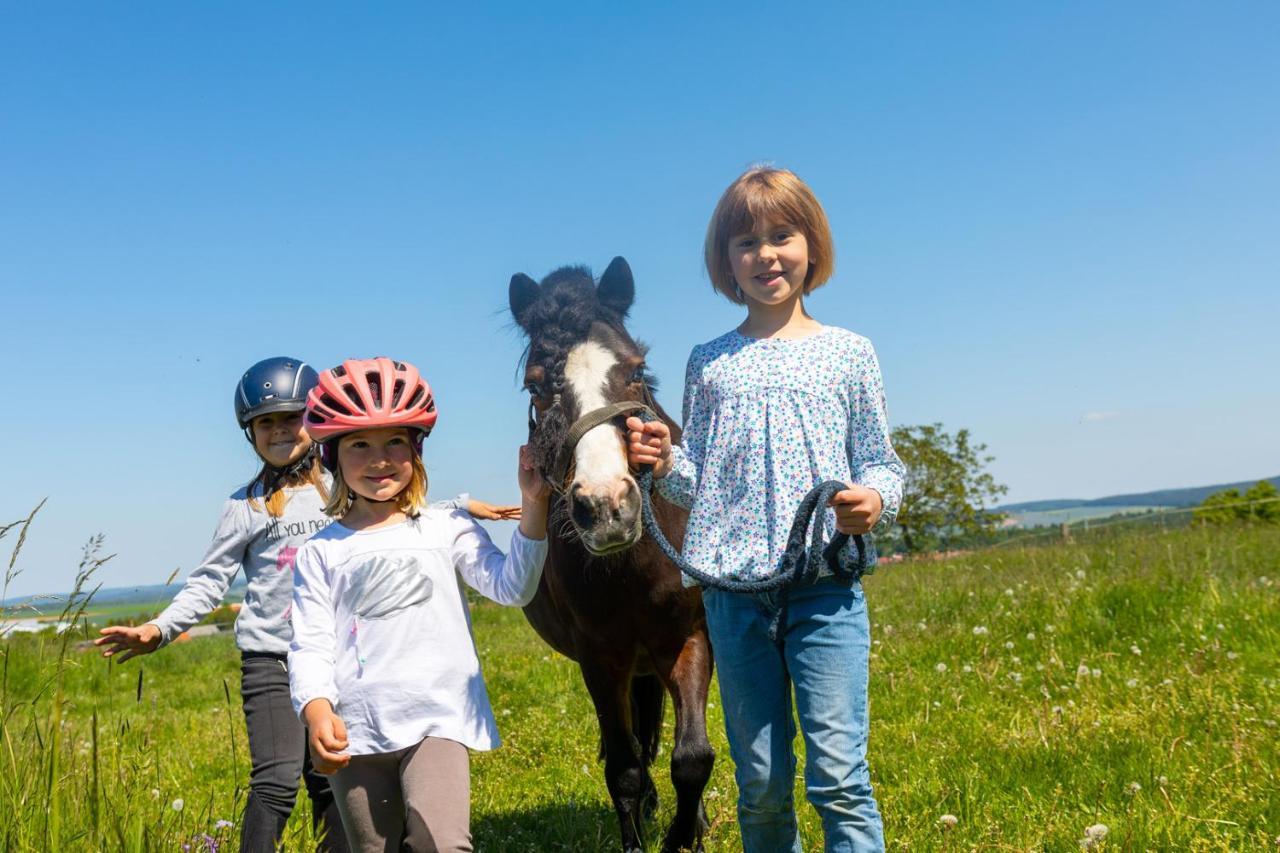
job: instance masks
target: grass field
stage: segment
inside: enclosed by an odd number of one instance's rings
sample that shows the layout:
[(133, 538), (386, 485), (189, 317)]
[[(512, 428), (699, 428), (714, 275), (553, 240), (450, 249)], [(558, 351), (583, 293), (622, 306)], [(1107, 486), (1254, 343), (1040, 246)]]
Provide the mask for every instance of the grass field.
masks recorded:
[[(1078, 850), (1089, 825), (1109, 827), (1096, 850), (1276, 850), (1280, 825), (1280, 529), (1242, 528), (1098, 535), (1036, 549), (983, 551), (943, 562), (919, 561), (887, 566), (865, 582), (873, 626), (870, 762), (890, 850)], [(246, 745), (238, 699), (238, 661), (230, 635), (201, 639), (119, 667), (50, 637), (25, 636), (4, 643), (3, 728), (0, 732), (0, 850), (35, 850), (234, 850), (238, 819), (247, 773)], [(574, 665), (544, 647), (514, 610), (487, 605), (475, 609), (475, 631), (505, 746), (473, 760), (473, 830), (479, 851), (584, 851), (617, 849), (616, 829), (596, 755), (595, 719)], [(708, 851), (737, 851), (732, 774), (713, 690), (709, 733), (720, 757), (705, 799), (712, 823)], [(671, 801), (665, 751), (654, 770), (665, 803), (648, 837), (659, 839)], [(311, 842), (304, 805), (289, 824), (288, 849), (307, 849)], [(822, 849), (817, 816), (804, 804), (799, 811), (806, 849)]]

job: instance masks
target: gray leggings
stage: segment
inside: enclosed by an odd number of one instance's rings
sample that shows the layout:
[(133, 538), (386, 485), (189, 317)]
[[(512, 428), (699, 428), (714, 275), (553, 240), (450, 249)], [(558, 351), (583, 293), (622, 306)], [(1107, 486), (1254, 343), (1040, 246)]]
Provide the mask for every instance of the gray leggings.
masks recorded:
[(330, 778), (350, 848), (361, 853), (396, 853), (402, 849), (422, 853), (469, 853), (472, 849), (469, 821), (469, 755), (465, 746), (447, 739), (427, 737), (417, 745), (394, 752), (353, 756), (348, 765)]

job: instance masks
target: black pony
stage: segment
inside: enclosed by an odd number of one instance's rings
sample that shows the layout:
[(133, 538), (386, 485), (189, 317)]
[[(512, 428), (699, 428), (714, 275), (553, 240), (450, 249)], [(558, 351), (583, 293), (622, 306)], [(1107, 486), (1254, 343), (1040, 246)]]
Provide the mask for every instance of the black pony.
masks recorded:
[[(700, 800), (712, 770), (715, 755), (706, 737), (705, 707), (713, 664), (699, 589), (683, 587), (679, 571), (641, 531), (639, 491), (626, 459), (622, 409), (645, 405), (669, 423), (676, 441), (680, 431), (655, 402), (642, 348), (628, 335), (623, 322), (635, 296), (631, 270), (622, 258), (614, 258), (597, 286), (585, 267), (563, 267), (538, 283), (522, 273), (511, 278), (509, 296), (513, 318), (530, 340), (525, 359), (525, 385), (530, 395), (530, 444), (536, 461), (553, 490), (549, 529), (549, 553), (537, 595), (523, 611), (531, 625), (553, 648), (577, 662), (597, 712), (607, 787), (616, 810), (625, 851), (641, 850), (643, 821), (657, 810), (657, 790), (647, 769), (659, 749), (665, 690), (671, 694), (676, 718), (671, 774), (677, 800), (675, 817), (664, 839), (662, 850), (701, 849), (705, 821)], [(672, 542), (682, 542), (687, 512), (654, 496), (653, 505), (657, 521)]]

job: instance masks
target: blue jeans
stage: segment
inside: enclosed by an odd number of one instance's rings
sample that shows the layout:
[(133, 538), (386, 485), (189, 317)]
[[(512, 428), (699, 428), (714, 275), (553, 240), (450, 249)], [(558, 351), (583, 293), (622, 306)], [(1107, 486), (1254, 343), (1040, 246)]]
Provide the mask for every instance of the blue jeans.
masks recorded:
[(867, 763), (869, 623), (861, 585), (825, 578), (814, 585), (791, 591), (783, 643), (777, 646), (767, 635), (775, 603), (773, 594), (755, 595), (706, 590), (703, 596), (724, 709), (725, 724), (739, 792), (738, 817), (744, 853), (801, 853), (792, 792), (796, 766), (792, 689), (806, 748), (806, 796), (820, 814), (828, 853), (884, 850), (882, 821), (871, 788)]

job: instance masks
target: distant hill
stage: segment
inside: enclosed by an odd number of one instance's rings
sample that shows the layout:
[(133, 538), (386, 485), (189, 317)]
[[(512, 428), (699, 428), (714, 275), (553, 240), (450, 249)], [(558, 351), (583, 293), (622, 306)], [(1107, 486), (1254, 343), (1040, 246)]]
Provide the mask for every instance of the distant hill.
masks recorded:
[[(93, 607), (122, 605), (135, 603), (148, 604), (172, 598), (182, 587), (183, 583), (173, 583), (99, 589), (93, 596), (92, 603)], [(63, 610), (67, 602), (68, 593), (30, 595), (9, 599), (4, 602), (5, 609), (11, 611), (15, 608), (34, 608), (45, 614), (58, 614)], [(243, 599), (245, 583), (242, 578), (237, 578), (228, 591), (225, 600), (236, 601)]]
[[(995, 507), (997, 511), (1012, 514), (1072, 509), (1084, 507), (1165, 507), (1180, 508), (1197, 506), (1211, 494), (1233, 488), (1242, 492), (1256, 484), (1258, 480), (1199, 487), (1163, 490), (1141, 493), (1115, 495), (1091, 500), (1067, 499), (1032, 501)], [(1280, 476), (1266, 479), (1280, 489)]]

